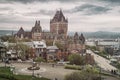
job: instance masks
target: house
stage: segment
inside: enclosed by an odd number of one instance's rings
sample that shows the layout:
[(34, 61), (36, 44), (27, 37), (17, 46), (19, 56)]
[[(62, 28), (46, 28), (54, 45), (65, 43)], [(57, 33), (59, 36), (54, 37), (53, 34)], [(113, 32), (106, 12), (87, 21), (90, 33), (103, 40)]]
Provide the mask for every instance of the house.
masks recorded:
[(6, 48), (4, 44), (3, 45), (3, 41), (2, 43), (0, 39), (0, 59), (3, 59), (7, 57), (6, 54)]
[(33, 45), (33, 47), (32, 47), (35, 51), (35, 56), (38, 57), (45, 57), (46, 51), (47, 46), (46, 45), (45, 41), (41, 40), (43, 41), (32, 41)]
[(57, 58), (58, 47), (56, 46), (48, 46), (47, 49), (47, 59), (48, 61), (52, 60), (56, 60)]

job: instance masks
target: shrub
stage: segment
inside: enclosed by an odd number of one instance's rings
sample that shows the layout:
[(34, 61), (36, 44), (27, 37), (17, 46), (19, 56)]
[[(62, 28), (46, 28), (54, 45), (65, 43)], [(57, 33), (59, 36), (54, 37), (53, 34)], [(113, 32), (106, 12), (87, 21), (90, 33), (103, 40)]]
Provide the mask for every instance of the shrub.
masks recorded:
[(84, 65), (85, 63), (85, 57), (78, 54), (72, 54), (68, 56), (68, 60), (70, 61), (70, 64), (80, 65)]
[(46, 62), (44, 61), (46, 60), (41, 57), (37, 57), (35, 60), (35, 62)]
[(76, 72), (74, 72), (68, 75), (66, 75), (64, 80), (101, 80), (101, 78), (100, 78), (98, 73), (97, 73), (92, 69), (88, 70), (83, 70)]
[(13, 75), (7, 74), (3, 74), (5, 73), (1, 74), (0, 72), (0, 78), (3, 78), (11, 80), (18, 80), (14, 78)]
[(73, 65), (65, 65), (65, 69), (69, 69), (78, 70), (82, 70), (82, 67), (81, 66)]

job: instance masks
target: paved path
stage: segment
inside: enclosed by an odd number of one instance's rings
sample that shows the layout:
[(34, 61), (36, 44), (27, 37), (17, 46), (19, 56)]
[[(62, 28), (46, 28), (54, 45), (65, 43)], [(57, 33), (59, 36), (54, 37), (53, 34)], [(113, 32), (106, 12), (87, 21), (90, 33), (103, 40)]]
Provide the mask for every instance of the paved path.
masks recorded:
[[(55, 79), (53, 78), (58, 78), (58, 80), (64, 80), (65, 75), (69, 74), (75, 71), (75, 70), (64, 69), (64, 66), (58, 66), (52, 67), (52, 65), (48, 64), (42, 64), (41, 63), (40, 68), (44, 68), (46, 70), (43, 72), (34, 71), (36, 76), (37, 73), (41, 74), (39, 75), (53, 80)], [(12, 63), (13, 67), (14, 65), (16, 69), (16, 73), (21, 74), (23, 74), (32, 75), (32, 71), (29, 73), (27, 73), (23, 71), (20, 70), (23, 69), (24, 69), (31, 66), (33, 64), (29, 63)], [(4, 63), (0, 63), (0, 66), (4, 66), (5, 64)], [(11, 65), (6, 65), (9, 66)]]
[(110, 61), (96, 54), (90, 50), (87, 50), (87, 53), (89, 53), (93, 55), (94, 55), (95, 62), (99, 65), (97, 66), (99, 66), (103, 69), (107, 71), (116, 70), (116, 68), (114, 66), (110, 65)]

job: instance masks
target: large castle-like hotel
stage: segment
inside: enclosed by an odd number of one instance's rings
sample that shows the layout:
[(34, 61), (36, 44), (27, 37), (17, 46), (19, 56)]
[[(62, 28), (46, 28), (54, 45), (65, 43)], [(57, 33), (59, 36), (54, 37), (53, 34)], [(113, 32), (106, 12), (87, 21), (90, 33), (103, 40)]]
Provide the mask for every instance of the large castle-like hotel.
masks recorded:
[(53, 18), (53, 19), (50, 20), (50, 31), (49, 32), (45, 32), (43, 31), (41, 26), (40, 21), (36, 21), (34, 27), (32, 27), (31, 31), (27, 32), (28, 31), (23, 31), (25, 30), (21, 27), (17, 33), (15, 35), (16, 38), (21, 39), (25, 38), (26, 39), (39, 40), (44, 39), (48, 39), (52, 40), (55, 39), (55, 38), (60, 40), (61, 39), (66, 39), (67, 38), (68, 26), (68, 21), (63, 14), (62, 10), (58, 10), (57, 12), (56, 10), (56, 13)]

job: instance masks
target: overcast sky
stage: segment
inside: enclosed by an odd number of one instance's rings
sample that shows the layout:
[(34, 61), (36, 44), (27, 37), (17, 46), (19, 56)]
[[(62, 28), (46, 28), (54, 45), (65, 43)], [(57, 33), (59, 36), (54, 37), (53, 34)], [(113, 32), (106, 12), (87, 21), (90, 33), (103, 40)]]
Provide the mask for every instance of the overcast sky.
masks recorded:
[(43, 30), (49, 30), (50, 24), (49, 25), (50, 19), (54, 17), (55, 12), (61, 8), (66, 18), (68, 18), (68, 25), (69, 31), (89, 32), (100, 31), (112, 31), (119, 32), (120, 30), (120, 0), (0, 0), (0, 27), (1, 31), (3, 29), (7, 30), (9, 29), (18, 30), (21, 26), (26, 30), (31, 30), (32, 26), (33, 27), (36, 20), (40, 20), (41, 21), (41, 25)]

